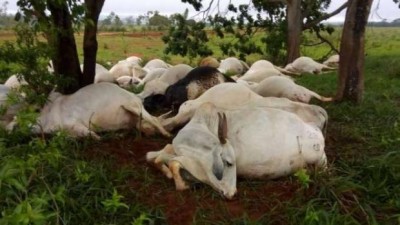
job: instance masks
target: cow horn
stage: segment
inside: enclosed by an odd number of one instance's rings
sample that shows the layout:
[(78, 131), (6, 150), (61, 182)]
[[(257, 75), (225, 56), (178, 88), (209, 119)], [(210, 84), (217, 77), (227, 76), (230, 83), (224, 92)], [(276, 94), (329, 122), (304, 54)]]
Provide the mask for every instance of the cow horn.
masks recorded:
[(221, 144), (226, 144), (227, 134), (227, 121), (225, 113), (218, 113), (219, 120), (218, 125), (218, 137), (219, 139)]
[(158, 119), (162, 121), (166, 119), (170, 116), (170, 113), (171, 115), (173, 111), (172, 110), (159, 116)]

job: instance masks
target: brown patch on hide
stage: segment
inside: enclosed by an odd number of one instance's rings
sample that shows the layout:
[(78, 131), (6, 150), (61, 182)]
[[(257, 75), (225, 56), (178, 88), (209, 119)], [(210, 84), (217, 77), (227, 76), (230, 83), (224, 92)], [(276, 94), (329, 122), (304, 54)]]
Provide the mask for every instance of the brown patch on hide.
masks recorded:
[(195, 80), (191, 81), (187, 88), (188, 93), (187, 94), (189, 100), (194, 99), (198, 97), (204, 93), (204, 92), (212, 87), (224, 82), (223, 78), (221, 73), (216, 73), (209, 77), (200, 77), (200, 79)]

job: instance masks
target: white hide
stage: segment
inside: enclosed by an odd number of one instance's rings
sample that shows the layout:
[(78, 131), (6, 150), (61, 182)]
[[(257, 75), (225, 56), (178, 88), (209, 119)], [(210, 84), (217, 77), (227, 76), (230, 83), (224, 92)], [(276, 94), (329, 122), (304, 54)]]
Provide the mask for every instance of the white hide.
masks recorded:
[(144, 76), (147, 72), (142, 68), (138, 65), (135, 65), (130, 63), (126, 61), (120, 61), (120, 62), (113, 66), (110, 70), (110, 72), (116, 81), (119, 77), (124, 76), (134, 76), (138, 78), (144, 77)]
[(150, 81), (145, 85), (143, 91), (137, 96), (143, 99), (149, 96), (157, 94), (165, 94), (166, 89), (171, 85), (176, 83), (178, 81), (183, 78), (193, 69), (191, 66), (184, 64), (179, 64), (169, 68), (158, 78)]
[(169, 85), (175, 84), (177, 82), (185, 77), (185, 76), (194, 68), (186, 64), (179, 64), (168, 68), (168, 69), (164, 74), (160, 76), (159, 80), (168, 84)]
[(243, 74), (249, 67), (246, 63), (234, 57), (229, 57), (221, 61), (219, 66), (218, 69), (221, 73), (228, 74)]
[(142, 63), (142, 59), (140, 57), (134, 56), (129, 56), (131, 57), (127, 57), (126, 60), (128, 62), (134, 65), (140, 65)]
[[(150, 75), (148, 79), (146, 79), (146, 81), (140, 83), (143, 84), (155, 79), (158, 76), (162, 76), (160, 68), (161, 69), (168, 69), (172, 67), (172, 66), (164, 62), (163, 60), (159, 59), (154, 59), (149, 61), (148, 61), (144, 67), (142, 68), (135, 67), (134, 70), (135, 70), (133, 75), (143, 80), (149, 75)], [(153, 86), (155, 85), (151, 85), (149, 86)], [(139, 77), (138, 75), (139, 73)]]
[[(105, 67), (100, 64), (96, 63), (95, 66), (95, 72), (94, 83), (104, 82), (108, 82), (112, 83), (116, 81), (115, 80), (113, 76)], [(82, 73), (84, 69), (84, 65), (82, 63), (80, 66)]]
[(152, 70), (153, 69), (160, 68), (164, 68), (166, 69), (170, 67), (169, 65), (162, 60), (160, 59), (153, 59), (149, 61), (148, 61), (143, 68), (144, 69), (148, 71)]
[(53, 73), (54, 73), (54, 68), (52, 60), (49, 60), (47, 68), (48, 72)]
[(124, 88), (128, 88), (135, 85), (137, 85), (142, 81), (138, 78), (129, 76), (122, 76), (120, 77), (116, 80), (119, 86)]
[(332, 68), (325, 65), (317, 62), (312, 59), (313, 58), (303, 56), (298, 58), (291, 63), (286, 66), (285, 69), (292, 72), (303, 73), (308, 73), (319, 74), (324, 70), (333, 70), (336, 68)]
[(247, 87), (251, 90), (252, 90), (258, 86), (258, 83), (249, 81), (241, 80), (237, 79), (239, 80), (236, 80), (236, 83), (241, 84)]
[(247, 71), (243, 76), (238, 78), (238, 80), (243, 80), (249, 82), (253, 82), (258, 83), (267, 78), (273, 76), (283, 76), (283, 74), (279, 71), (273, 68), (264, 68), (266, 69), (251, 70)]
[[(50, 133), (61, 129), (65, 130), (74, 136), (92, 136), (98, 139), (100, 137), (94, 132), (99, 131), (107, 131), (131, 128), (135, 126), (139, 127), (146, 133), (152, 132), (154, 125), (164, 136), (169, 136), (169, 133), (162, 127), (157, 119), (149, 114), (144, 108), (139, 98), (133, 94), (111, 83), (103, 82), (96, 84), (92, 84), (84, 87), (70, 95), (63, 95), (55, 92), (51, 94), (49, 101), (42, 110), (38, 119), (38, 125), (34, 127), (34, 132), (39, 132)], [(147, 122), (153, 126), (146, 127), (141, 124), (140, 116)]]
[(274, 69), (278, 71), (282, 74), (282, 73), (288, 75), (299, 75), (297, 74), (292, 72), (277, 66), (276, 66), (270, 62), (266, 60), (259, 60), (255, 62), (251, 65), (251, 66), (247, 72), (248, 73), (252, 73), (260, 70), (269, 69)]
[(121, 61), (116, 64), (110, 69), (110, 72), (115, 80), (122, 76), (132, 76), (132, 72), (133, 66), (125, 61)]
[(161, 75), (165, 73), (168, 69), (164, 68), (157, 68), (152, 70), (148, 73), (147, 73), (145, 77), (141, 80), (140, 84), (145, 84), (152, 80), (159, 78)]
[(292, 80), (288, 78), (284, 77), (277, 76), (273, 76), (265, 79), (262, 81), (255, 87), (252, 90), (256, 93), (264, 97), (282, 97), (287, 98), (293, 101), (308, 103), (312, 97), (314, 97), (322, 101), (332, 101), (332, 98), (327, 98), (320, 95), (302, 86), (298, 85)]
[(12, 89), (17, 89), (22, 85), (28, 85), (28, 84), (25, 80), (23, 76), (13, 75), (12, 75), (5, 81), (4, 86), (5, 86)]
[(328, 119), (328, 116), (325, 110), (319, 106), (302, 103), (298, 102), (294, 102), (285, 98), (267, 97), (263, 97), (257, 94), (244, 85), (243, 84), (229, 83), (224, 83), (215, 86), (209, 89), (196, 99), (186, 101), (180, 106), (178, 114), (173, 117), (165, 119), (163, 115), (159, 117), (164, 127), (168, 130), (172, 130), (176, 127), (185, 123), (193, 116), (196, 109), (200, 107), (203, 103), (211, 103), (221, 110), (232, 110), (250, 107), (256, 107), (266, 109), (272, 108), (281, 109), (295, 114), (301, 118), (304, 122), (322, 129), (326, 128), (326, 124)]
[(7, 127), (14, 120), (14, 116), (17, 114), (20, 109), (22, 105), (20, 103), (14, 104), (10, 104), (8, 101), (8, 95), (12, 90), (16, 88), (15, 86), (13, 87), (9, 87), (5, 85), (0, 85), (0, 108), (4, 109), (5, 106), (6, 110), (1, 114), (0, 115), (0, 125), (4, 127)]
[[(156, 163), (162, 162), (172, 166), (177, 161), (180, 167), (188, 172), (198, 180), (211, 186), (225, 197), (231, 199), (236, 193), (236, 181), (237, 177), (272, 179), (288, 175), (308, 165), (314, 165), (318, 168), (326, 168), (327, 160), (324, 150), (325, 144), (322, 132), (317, 128), (306, 123), (295, 114), (280, 109), (261, 109), (256, 107), (244, 108), (237, 110), (225, 110), (227, 134), (223, 139), (226, 143), (220, 141), (218, 134), (218, 118), (217, 109), (211, 104), (203, 104), (196, 112), (191, 121), (179, 131), (172, 143), (172, 149), (167, 156), (163, 150), (156, 152), (150, 152), (146, 155), (148, 161)], [(181, 190), (187, 187), (178, 173), (171, 168), (177, 189)]]
[(115, 82), (115, 80), (113, 76), (109, 71), (105, 71), (105, 72), (96, 73), (94, 79), (94, 83), (104, 82), (108, 82), (113, 83)]
[(324, 65), (332, 67), (338, 67), (339, 65), (339, 55), (337, 54), (335, 55), (333, 55), (328, 58), (328, 59), (323, 62)]

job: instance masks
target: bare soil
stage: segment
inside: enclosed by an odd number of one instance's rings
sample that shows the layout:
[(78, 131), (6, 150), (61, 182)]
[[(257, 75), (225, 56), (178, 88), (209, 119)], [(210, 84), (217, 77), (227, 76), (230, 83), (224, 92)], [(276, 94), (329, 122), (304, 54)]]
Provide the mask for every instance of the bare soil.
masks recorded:
[[(173, 180), (169, 180), (157, 169), (146, 162), (145, 156), (148, 151), (156, 151), (162, 149), (166, 144), (171, 142), (171, 140), (160, 138), (146, 138), (148, 137), (137, 138), (126, 136), (124, 137), (114, 138), (97, 143), (85, 150), (88, 154), (95, 157), (99, 155), (107, 155), (115, 160), (115, 166), (120, 168), (124, 167), (135, 171), (133, 177), (126, 181), (126, 188), (132, 192), (138, 193), (132, 201), (140, 201), (140, 203), (150, 208), (160, 208), (167, 220), (168, 224), (182, 225), (191, 224), (195, 221), (217, 221), (230, 224), (236, 219), (245, 218), (253, 220), (257, 220), (267, 213), (271, 216), (271, 212), (277, 219), (277, 224), (284, 224), (284, 202), (291, 201), (295, 196), (296, 192), (301, 191), (300, 185), (296, 180), (289, 178), (265, 181), (243, 180), (238, 180), (238, 193), (234, 200), (229, 201), (224, 199), (207, 185), (201, 185), (188, 191), (179, 192), (175, 190)], [(335, 154), (327, 152), (330, 159), (336, 158)], [(327, 137), (327, 145), (335, 139)], [(326, 150), (331, 151), (331, 147)]]
[(101, 32), (97, 35), (102, 36), (121, 36), (123, 33), (123, 36), (132, 37), (160, 37), (165, 34), (163, 33), (165, 32), (157, 31), (136, 31), (134, 32)]

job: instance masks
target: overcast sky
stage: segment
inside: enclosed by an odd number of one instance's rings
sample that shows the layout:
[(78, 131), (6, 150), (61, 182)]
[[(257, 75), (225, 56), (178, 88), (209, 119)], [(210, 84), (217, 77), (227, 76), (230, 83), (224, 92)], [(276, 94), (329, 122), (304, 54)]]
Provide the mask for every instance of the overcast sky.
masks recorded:
[[(175, 13), (182, 13), (188, 7), (191, 16), (195, 14), (193, 7), (189, 4), (180, 2), (182, 0), (143, 0), (139, 1), (135, 0), (106, 0), (102, 11), (102, 15), (107, 15), (111, 12), (115, 12), (117, 15), (124, 16), (135, 16), (142, 15), (149, 11), (153, 11), (157, 10), (161, 14), (165, 14), (169, 15)], [(393, 3), (393, 0), (374, 0), (373, 6), (371, 10), (370, 18), (368, 19), (375, 21), (379, 21), (383, 19), (392, 20), (400, 17), (400, 10), (397, 5)], [(17, 11), (16, 0), (7, 0), (9, 3), (7, 7), (9, 13), (13, 13)], [(345, 2), (347, 0), (332, 0), (332, 2), (329, 11), (332, 11)], [(345, 9), (342, 13), (330, 19), (329, 21), (344, 21)], [(251, 0), (231, 0), (235, 4), (244, 4), (249, 2)], [(6, 0), (0, 0), (2, 5)], [(227, 2), (227, 0), (221, 0), (221, 2)], [(209, 2), (209, 0), (202, 0), (205, 2)]]

